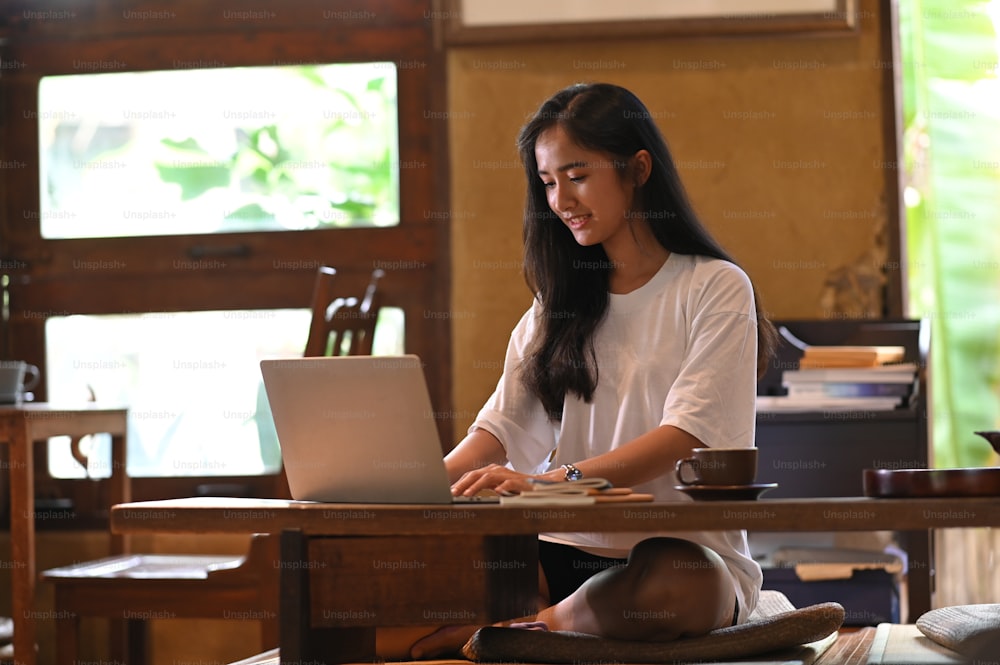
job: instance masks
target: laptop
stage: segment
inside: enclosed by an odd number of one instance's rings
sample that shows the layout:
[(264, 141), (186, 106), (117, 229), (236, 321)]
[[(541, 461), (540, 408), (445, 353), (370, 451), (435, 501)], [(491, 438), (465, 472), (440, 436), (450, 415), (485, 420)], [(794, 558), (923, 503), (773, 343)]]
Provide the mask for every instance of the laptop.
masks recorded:
[[(453, 497), (443, 460), (441, 445), (420, 359), (413, 355), (396, 356), (344, 356), (262, 360), (260, 366), (292, 498), (298, 500), (345, 503), (443, 504), (468, 501), (462, 497)], [(473, 498), (498, 501), (498, 496)]]

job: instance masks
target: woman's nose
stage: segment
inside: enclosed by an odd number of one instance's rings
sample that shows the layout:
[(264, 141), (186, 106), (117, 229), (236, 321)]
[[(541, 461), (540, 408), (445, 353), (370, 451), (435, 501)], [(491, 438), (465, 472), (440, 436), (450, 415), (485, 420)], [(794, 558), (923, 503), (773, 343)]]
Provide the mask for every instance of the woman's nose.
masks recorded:
[(555, 185), (551, 191), (550, 200), (550, 204), (557, 213), (571, 210), (575, 204), (575, 199), (568, 189)]

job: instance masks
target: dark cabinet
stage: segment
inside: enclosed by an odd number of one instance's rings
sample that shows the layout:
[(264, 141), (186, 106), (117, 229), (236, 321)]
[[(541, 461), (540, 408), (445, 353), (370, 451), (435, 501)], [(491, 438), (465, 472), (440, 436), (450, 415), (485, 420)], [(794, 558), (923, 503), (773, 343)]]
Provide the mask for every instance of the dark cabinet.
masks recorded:
[[(929, 322), (910, 320), (799, 320), (774, 322), (787, 335), (781, 338), (777, 354), (758, 386), (758, 395), (782, 395), (781, 375), (784, 370), (796, 368), (803, 352), (788, 340), (793, 338), (812, 345), (899, 345), (906, 349), (904, 361), (918, 363), (921, 367), (915, 393), (908, 406), (891, 411), (872, 411), (777, 413), (758, 413), (756, 439), (760, 451), (758, 482), (777, 482), (779, 486), (765, 495), (765, 499), (853, 496), (863, 496), (863, 470), (869, 468), (927, 468), (929, 459), (926, 375), (929, 345)], [(926, 531), (897, 533), (898, 541), (908, 558), (907, 588), (910, 622), (931, 608), (933, 585), (932, 536)]]

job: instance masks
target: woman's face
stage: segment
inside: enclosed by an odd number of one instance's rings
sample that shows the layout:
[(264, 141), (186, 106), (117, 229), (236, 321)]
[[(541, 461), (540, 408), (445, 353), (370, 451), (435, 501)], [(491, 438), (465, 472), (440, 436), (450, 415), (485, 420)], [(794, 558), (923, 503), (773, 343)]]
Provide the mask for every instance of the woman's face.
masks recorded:
[(627, 213), (631, 208), (634, 186), (622, 177), (622, 173), (606, 154), (585, 149), (573, 143), (561, 127), (555, 126), (541, 133), (536, 142), (535, 151), (539, 177), (544, 185), (549, 207), (570, 230), (578, 243), (585, 246), (602, 244), (611, 255), (613, 246), (624, 241), (634, 242), (628, 227)]

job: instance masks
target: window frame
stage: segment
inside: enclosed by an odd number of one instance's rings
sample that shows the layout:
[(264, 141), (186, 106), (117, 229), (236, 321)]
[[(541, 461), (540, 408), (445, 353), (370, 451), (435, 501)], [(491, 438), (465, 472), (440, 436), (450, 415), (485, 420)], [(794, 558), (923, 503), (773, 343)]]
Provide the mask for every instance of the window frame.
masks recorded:
[[(433, 404), (438, 411), (450, 414), (450, 276), (447, 214), (427, 214), (448, 211), (446, 124), (426, 110), (444, 107), (443, 59), (432, 43), (431, 0), (349, 0), (332, 9), (320, 0), (286, 0), (267, 11), (241, 12), (194, 0), (177, 0), (166, 10), (145, 0), (76, 9), (72, 21), (30, 19), (70, 11), (54, 0), (17, 2), (0, 16), (0, 57), (9, 64), (0, 77), (0, 149), (19, 167), (0, 171), (0, 254), (9, 282), (6, 289), (9, 314), (5, 322), (0, 357), (25, 359), (41, 367), (43, 378), (35, 393), (45, 399), (45, 320), (53, 315), (289, 308), (308, 307), (316, 265), (336, 266), (345, 294), (362, 293), (374, 267), (387, 268), (379, 287), (383, 304), (402, 308), (406, 317), (406, 351), (423, 357)], [(137, 71), (177, 68), (192, 63), (217, 66), (255, 66), (391, 60), (397, 64), (398, 89), (400, 224), (394, 227), (93, 239), (42, 239), (39, 226), (38, 82), (43, 76), (78, 73), (83, 69)], [(132, 485), (136, 500), (193, 495), (208, 487), (240, 486), (251, 496), (275, 496), (280, 490), (280, 474), (252, 477), (137, 478)], [(36, 446), (36, 493), (74, 498), (78, 515), (98, 514), (103, 489), (93, 490), (93, 481), (48, 478), (44, 446)], [(215, 259), (225, 267), (211, 270), (178, 270), (173, 263), (194, 258)], [(451, 441), (451, 422), (439, 420), (442, 443)], [(112, 270), (77, 270), (74, 265), (117, 266)]]

